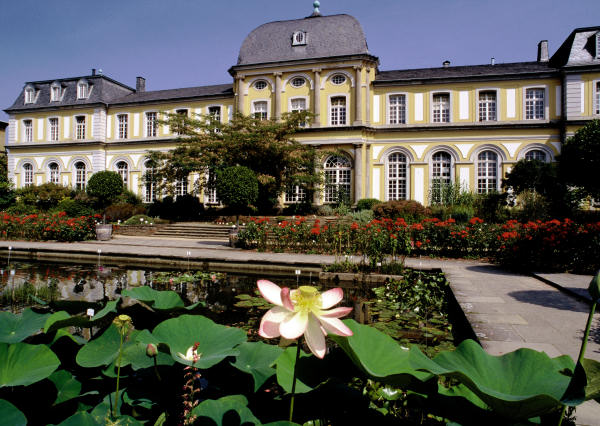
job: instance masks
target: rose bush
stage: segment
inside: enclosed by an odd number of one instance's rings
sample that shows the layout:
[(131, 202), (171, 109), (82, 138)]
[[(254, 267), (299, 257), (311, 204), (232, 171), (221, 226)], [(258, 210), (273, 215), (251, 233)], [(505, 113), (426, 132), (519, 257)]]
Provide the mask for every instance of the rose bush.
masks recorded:
[(6, 213), (0, 214), (0, 238), (7, 240), (21, 239), (26, 240), (39, 240), (78, 241), (95, 238), (95, 225), (97, 220), (100, 219), (100, 215), (88, 216), (83, 216), (71, 218), (64, 212), (60, 212), (55, 214), (45, 214), (13, 215)]

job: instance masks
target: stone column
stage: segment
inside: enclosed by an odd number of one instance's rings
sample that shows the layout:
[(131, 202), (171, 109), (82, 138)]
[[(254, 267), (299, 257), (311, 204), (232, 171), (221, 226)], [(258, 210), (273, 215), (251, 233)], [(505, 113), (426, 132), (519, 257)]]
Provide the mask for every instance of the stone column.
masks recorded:
[(354, 125), (362, 125), (362, 67), (355, 67), (356, 72), (355, 85), (355, 118)]
[(355, 144), (354, 147), (354, 200), (353, 204), (356, 204), (362, 198), (362, 188), (363, 166), (362, 144)]
[(237, 104), (237, 113), (244, 114), (244, 78), (243, 76), (239, 76), (238, 78), (237, 76), (237, 97), (238, 95)]
[(314, 69), (314, 86), (313, 90), (314, 98), (313, 113), (315, 116), (313, 120), (313, 127), (320, 127), (320, 87), (321, 83), (320, 78), (321, 69)]
[(282, 111), (281, 104), (281, 79), (282, 73), (278, 72), (274, 73), (275, 79), (275, 117), (277, 121), (280, 121), (281, 117), (281, 109)]
[[(370, 74), (370, 68), (366, 68), (366, 78), (365, 76), (366, 84), (365, 88), (366, 96), (366, 101), (365, 99), (366, 107), (366, 115), (365, 124), (368, 125), (370, 124), (371, 114), (371, 107), (370, 86), (370, 80), (369, 82)], [(368, 189), (367, 192), (369, 192)]]

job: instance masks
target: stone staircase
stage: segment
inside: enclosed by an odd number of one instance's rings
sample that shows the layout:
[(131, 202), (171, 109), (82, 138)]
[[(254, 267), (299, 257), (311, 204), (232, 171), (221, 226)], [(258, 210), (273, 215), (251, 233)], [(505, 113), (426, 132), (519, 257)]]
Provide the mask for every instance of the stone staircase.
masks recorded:
[(165, 226), (155, 232), (152, 236), (159, 237), (184, 238), (202, 240), (225, 241), (229, 241), (229, 234), (232, 229), (232, 226), (222, 225), (216, 225), (204, 223), (173, 223)]

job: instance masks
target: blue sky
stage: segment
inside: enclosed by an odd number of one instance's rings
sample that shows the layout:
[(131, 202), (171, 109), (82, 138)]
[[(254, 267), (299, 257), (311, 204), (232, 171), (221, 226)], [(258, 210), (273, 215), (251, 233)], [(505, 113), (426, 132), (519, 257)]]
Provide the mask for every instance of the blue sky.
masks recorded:
[[(223, 0), (219, 1), (179, 0), (105, 0), (100, 2), (87, 0), (0, 0), (0, 109), (11, 106), (26, 81), (89, 75), (91, 68), (103, 69), (104, 74), (131, 86), (135, 86), (135, 77), (141, 75), (147, 79), (146, 90), (154, 90), (231, 82), (227, 69), (236, 62), (240, 44), (250, 31), (265, 22), (300, 18), (312, 14), (312, 1)], [(356, 17), (363, 26), (371, 53), (379, 57), (381, 70), (440, 66), (446, 58), (456, 65), (488, 63), (492, 55), (499, 63), (535, 60), (537, 44), (542, 39), (548, 39), (551, 55), (574, 28), (600, 25), (600, 3), (596, 0), (416, 0), (321, 0), (322, 14), (346, 13)], [(7, 115), (0, 111), (0, 120), (7, 120)]]

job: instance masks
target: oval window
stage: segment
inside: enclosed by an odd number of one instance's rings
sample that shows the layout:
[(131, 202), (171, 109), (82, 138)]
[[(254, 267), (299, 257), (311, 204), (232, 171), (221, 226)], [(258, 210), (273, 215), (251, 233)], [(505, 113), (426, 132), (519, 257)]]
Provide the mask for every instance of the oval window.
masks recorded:
[(293, 79), (292, 78), (291, 85), (294, 87), (299, 88), (297, 87), (302, 87), (305, 83), (305, 79), (301, 77), (297, 77)]
[(263, 80), (259, 80), (254, 83), (254, 85), (255, 89), (260, 90), (262, 90), (266, 88), (267, 86), (267, 82)]
[(331, 79), (332, 83), (336, 85), (339, 85), (345, 83), (346, 79), (346, 78), (344, 75), (340, 74), (335, 74)]

